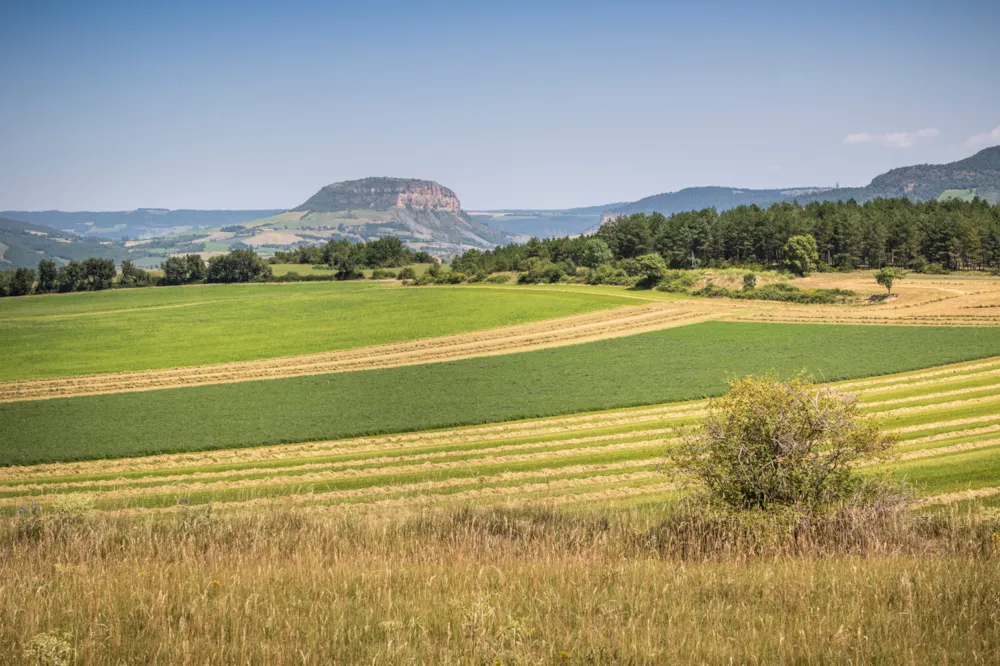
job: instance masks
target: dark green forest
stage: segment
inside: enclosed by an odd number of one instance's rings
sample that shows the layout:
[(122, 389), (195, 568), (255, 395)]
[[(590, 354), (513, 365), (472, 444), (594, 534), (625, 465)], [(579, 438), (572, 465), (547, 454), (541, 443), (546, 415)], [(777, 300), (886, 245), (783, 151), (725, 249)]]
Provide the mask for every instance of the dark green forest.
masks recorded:
[(620, 216), (605, 221), (593, 235), (540, 240), (536, 238), (525, 244), (507, 245), (487, 251), (469, 250), (454, 261), (454, 269), (470, 274), (529, 270), (528, 264), (540, 261), (593, 268), (657, 253), (673, 269), (740, 266), (757, 267), (783, 266), (786, 262), (786, 245), (791, 237), (810, 236), (815, 239), (818, 256), (817, 271), (900, 267), (920, 271), (981, 270), (1000, 271), (1000, 204), (992, 205), (980, 199), (967, 202), (957, 200), (916, 202), (906, 199), (878, 199), (861, 204), (854, 202), (775, 203), (767, 207), (747, 205), (720, 212), (712, 208), (669, 215), (640, 213)]

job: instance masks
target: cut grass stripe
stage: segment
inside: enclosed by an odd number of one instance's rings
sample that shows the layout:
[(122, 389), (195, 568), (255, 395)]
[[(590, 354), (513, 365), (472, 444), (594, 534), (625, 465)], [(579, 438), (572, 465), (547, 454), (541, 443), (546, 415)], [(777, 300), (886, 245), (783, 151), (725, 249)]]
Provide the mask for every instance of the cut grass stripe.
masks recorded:
[[(1000, 339), (995, 330), (965, 328), (842, 326), (713, 322), (617, 339), (548, 350), (411, 367), (126, 394), (0, 404), (0, 464), (22, 464), (75, 459), (136, 456), (159, 453), (245, 447), (457, 426), (692, 399), (721, 393), (732, 376), (772, 371), (785, 377), (805, 368), (826, 381), (904, 371), (1000, 354)], [(858, 354), (858, 349), (878, 349), (878, 354)]]

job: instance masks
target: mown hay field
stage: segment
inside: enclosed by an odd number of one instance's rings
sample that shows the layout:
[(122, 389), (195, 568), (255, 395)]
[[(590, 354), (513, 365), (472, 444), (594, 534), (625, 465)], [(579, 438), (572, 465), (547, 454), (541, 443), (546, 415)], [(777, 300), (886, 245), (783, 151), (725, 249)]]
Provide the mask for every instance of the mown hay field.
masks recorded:
[(634, 300), (612, 294), (529, 291), (510, 292), (432, 289), (405, 289), (394, 282), (307, 283), (195, 286), (36, 296), (0, 300), (0, 337), (4, 342), (4, 354), (0, 369), (0, 381), (174, 367), (279, 357), (398, 342), (492, 328), (634, 304)]
[(710, 322), (621, 338), (522, 353), (387, 369), (162, 390), (0, 404), (0, 464), (21, 464), (253, 446), (408, 431), (536, 417), (698, 398), (723, 392), (728, 377), (772, 371), (784, 377), (805, 370), (826, 381), (871, 376), (1000, 355), (1000, 337), (991, 329), (961, 328), (828, 326)]
[[(410, 509), (454, 504), (520, 506), (585, 505), (631, 507), (660, 503), (685, 492), (662, 468), (668, 448), (704, 415), (705, 401), (690, 401), (463, 428), (245, 449), (18, 467), (0, 468), (0, 514), (12, 516), (36, 503), (46, 512), (71, 498), (84, 498), (100, 511), (127, 513), (176, 512), (210, 504), (214, 510), (246, 509), (259, 510), (279, 505), (311, 510)], [(910, 485), (927, 506), (947, 504), (1000, 493), (1000, 357), (844, 383), (837, 386), (858, 394), (864, 411), (878, 416), (899, 439), (896, 460), (867, 470), (871, 473), (885, 473)]]

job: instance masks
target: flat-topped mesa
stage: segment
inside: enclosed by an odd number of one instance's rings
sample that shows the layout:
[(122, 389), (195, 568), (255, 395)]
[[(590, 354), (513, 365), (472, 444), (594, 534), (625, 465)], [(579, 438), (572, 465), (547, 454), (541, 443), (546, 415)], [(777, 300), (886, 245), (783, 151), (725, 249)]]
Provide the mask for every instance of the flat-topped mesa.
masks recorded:
[(331, 212), (365, 209), (378, 210), (389, 210), (393, 208), (409, 208), (448, 212), (458, 214), (461, 210), (461, 203), (453, 191), (432, 181), (412, 179), (374, 177), (358, 180), (335, 183), (324, 187), (294, 211)]

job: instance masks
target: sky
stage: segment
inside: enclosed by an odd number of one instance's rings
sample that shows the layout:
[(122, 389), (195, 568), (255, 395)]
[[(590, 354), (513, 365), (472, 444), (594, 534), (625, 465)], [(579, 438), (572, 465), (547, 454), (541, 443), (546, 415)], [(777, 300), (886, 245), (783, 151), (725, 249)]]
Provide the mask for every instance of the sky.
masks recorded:
[(861, 185), (894, 166), (955, 161), (1000, 141), (1000, 1), (923, 2), (627, 2), (437, 2), (186, 2), (0, 0), (0, 210), (127, 210), (142, 207), (236, 209), (295, 207), (327, 183), (371, 176), (415, 177), (436, 181), (455, 190), (467, 210), (506, 208), (562, 208), (628, 201), (689, 186), (718, 185), (752, 188)]

